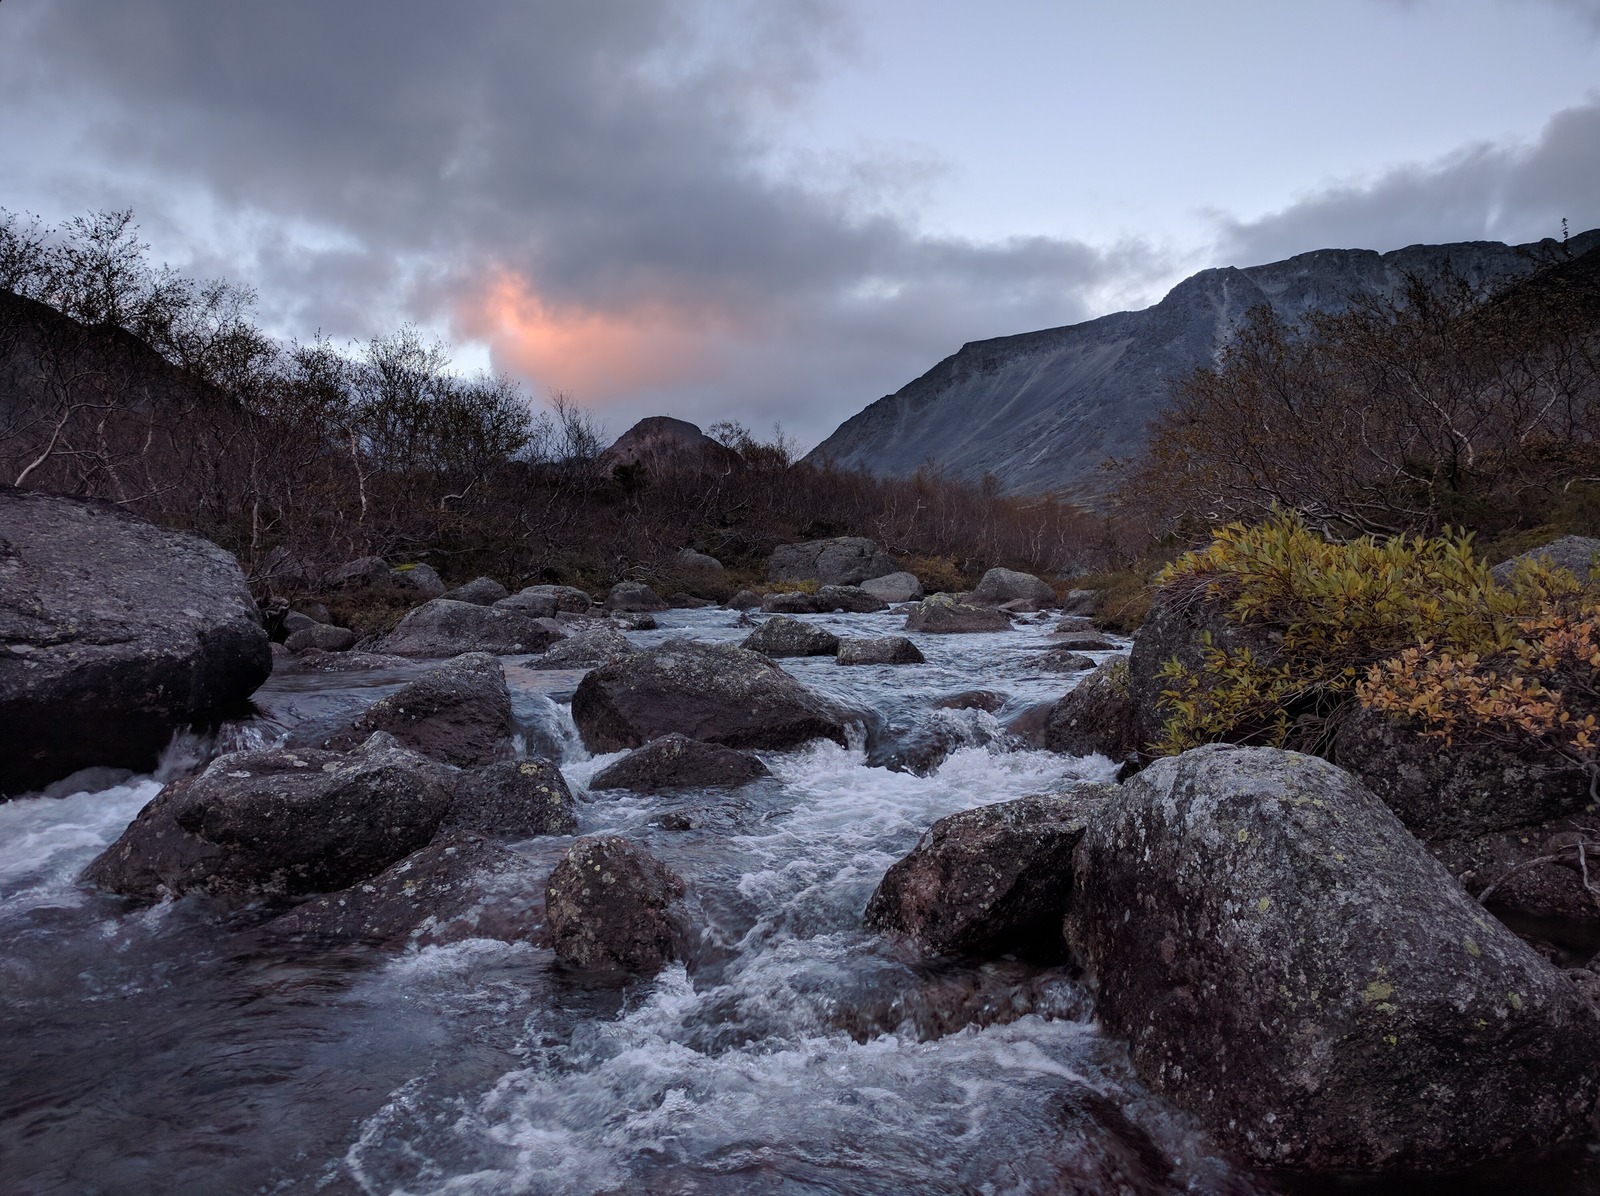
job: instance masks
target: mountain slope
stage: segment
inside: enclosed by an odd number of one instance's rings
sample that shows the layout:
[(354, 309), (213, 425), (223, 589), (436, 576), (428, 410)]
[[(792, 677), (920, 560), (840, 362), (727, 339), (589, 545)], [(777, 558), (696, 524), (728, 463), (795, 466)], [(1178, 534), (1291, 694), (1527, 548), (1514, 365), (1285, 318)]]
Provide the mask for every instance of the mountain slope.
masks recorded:
[[(1211, 361), (1247, 311), (1264, 303), (1291, 319), (1313, 310), (1337, 310), (1355, 294), (1393, 294), (1408, 274), (1431, 275), (1447, 265), (1466, 279), (1491, 284), (1523, 277), (1562, 251), (1558, 243), (1547, 241), (1520, 247), (1489, 241), (1410, 247), (1384, 254), (1365, 250), (1319, 250), (1267, 265), (1205, 270), (1179, 283), (1161, 302), (1143, 311), (1117, 313), (1081, 324), (970, 343), (894, 394), (880, 399), (841, 425), (806, 458), (887, 476), (907, 476), (931, 460), (951, 477), (976, 480), (990, 473), (1011, 493), (1056, 493), (1090, 499), (1103, 489), (1101, 462), (1139, 450), (1149, 421), (1165, 403), (1171, 381)], [(1572, 238), (1567, 248), (1576, 254), (1600, 243), (1600, 230)]]

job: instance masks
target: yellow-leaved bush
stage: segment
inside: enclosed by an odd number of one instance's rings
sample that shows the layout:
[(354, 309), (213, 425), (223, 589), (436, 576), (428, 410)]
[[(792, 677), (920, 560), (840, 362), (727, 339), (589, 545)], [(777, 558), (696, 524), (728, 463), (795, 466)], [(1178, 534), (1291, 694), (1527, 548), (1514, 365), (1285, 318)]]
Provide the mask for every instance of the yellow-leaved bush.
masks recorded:
[(1173, 658), (1162, 667), (1164, 728), (1151, 750), (1170, 755), (1205, 742), (1265, 743), (1314, 751), (1323, 748), (1337, 717), (1357, 696), (1374, 707), (1394, 699), (1433, 731), (1432, 709), (1455, 708), (1429, 697), (1432, 689), (1400, 691), (1394, 678), (1423, 676), (1423, 663), (1448, 658), (1469, 672), (1494, 666), (1531, 683), (1532, 676), (1516, 664), (1537, 619), (1563, 619), (1584, 592), (1570, 572), (1522, 562), (1503, 585), (1473, 553), (1469, 536), (1363, 538), (1341, 543), (1327, 541), (1293, 514), (1278, 513), (1259, 526), (1229, 525), (1214, 531), (1211, 545), (1178, 559), (1159, 576), (1167, 601), (1215, 602), (1232, 624), (1274, 633), (1269, 651), (1220, 646), (1203, 636), (1198, 666)]

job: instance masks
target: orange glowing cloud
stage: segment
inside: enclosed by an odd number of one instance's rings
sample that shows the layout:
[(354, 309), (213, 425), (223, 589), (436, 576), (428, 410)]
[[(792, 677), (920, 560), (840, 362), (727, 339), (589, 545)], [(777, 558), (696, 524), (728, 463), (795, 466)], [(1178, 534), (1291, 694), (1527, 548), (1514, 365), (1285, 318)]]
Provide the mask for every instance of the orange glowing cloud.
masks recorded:
[(705, 375), (710, 370), (713, 345), (723, 322), (704, 310), (688, 310), (660, 304), (639, 305), (618, 311), (553, 304), (545, 300), (521, 276), (502, 270), (472, 292), (457, 314), (458, 333), (488, 344), (496, 367), (533, 379), (550, 388), (566, 391), (583, 403), (601, 402)]

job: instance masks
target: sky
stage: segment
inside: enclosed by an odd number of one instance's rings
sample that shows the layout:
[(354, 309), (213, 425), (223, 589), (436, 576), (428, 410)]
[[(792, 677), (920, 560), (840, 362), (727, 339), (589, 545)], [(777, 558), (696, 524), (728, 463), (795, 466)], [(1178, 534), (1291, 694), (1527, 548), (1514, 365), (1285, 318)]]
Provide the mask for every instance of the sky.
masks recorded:
[(561, 391), (617, 434), (645, 415), (740, 421), (764, 436), (778, 423), (803, 448), (970, 341), (1056, 326), (1154, 302), (1179, 279), (1208, 266), (1257, 264), (1324, 247), (1384, 249), (1458, 239), (1529, 241), (1600, 226), (1600, 0), (985, 0), (273, 0), (0, 0), (0, 207), (54, 222), (85, 211), (132, 208), (157, 258), (198, 277), (226, 277), (255, 289), (264, 326), (286, 338), (362, 339), (410, 321), (451, 341), (458, 365), (511, 373), (539, 400)]

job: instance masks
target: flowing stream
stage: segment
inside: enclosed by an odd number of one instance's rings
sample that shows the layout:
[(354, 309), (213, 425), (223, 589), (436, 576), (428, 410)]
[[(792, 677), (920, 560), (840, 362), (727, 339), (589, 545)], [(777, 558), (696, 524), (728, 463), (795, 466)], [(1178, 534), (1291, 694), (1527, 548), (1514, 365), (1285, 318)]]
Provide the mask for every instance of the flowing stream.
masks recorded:
[[(897, 1193), (1407, 1191), (1600, 1193), (1588, 1145), (1439, 1184), (1299, 1184), (1249, 1173), (1217, 1155), (1194, 1123), (1147, 1092), (1132, 1075), (1123, 1048), (1095, 1030), (1091, 996), (1059, 962), (1006, 960), (975, 967), (931, 964), (861, 927), (861, 912), (883, 872), (944, 814), (1109, 776), (1109, 762), (1029, 750), (1002, 729), (1014, 715), (1060, 696), (1074, 677), (1038, 670), (1054, 619), (995, 634), (916, 637), (926, 665), (839, 667), (828, 657), (781, 662), (805, 683), (872, 715), (871, 740), (763, 754), (774, 778), (740, 789), (581, 800), (580, 833), (615, 832), (643, 842), (685, 878), (695, 941), (686, 962), (626, 987), (580, 985), (540, 946), (479, 940), (399, 954), (364, 948), (310, 953), (259, 936), (250, 913), (223, 916), (196, 897), (147, 907), (81, 887), (76, 877), (163, 784), (217, 750), (274, 743), (292, 727), (353, 712), (429, 666), (366, 674), (276, 676), (256, 695), (257, 718), (225, 728), (216, 744), (176, 743), (162, 772), (97, 791), (0, 804), (0, 1193)], [(506, 668), (527, 747), (558, 756), (575, 793), (614, 756), (587, 757), (566, 707), (582, 672), (540, 672), (513, 657)], [(662, 629), (629, 636), (642, 646), (676, 634), (734, 643), (748, 633), (729, 611), (709, 610), (658, 615)], [(900, 615), (808, 616), (842, 635), (898, 634)], [(944, 743), (949, 755), (910, 752), (927, 775), (881, 767), (886, 745)], [(515, 845), (548, 868), (573, 840), (549, 836)], [(970, 690), (993, 694), (995, 709), (940, 709), (935, 702)]]

